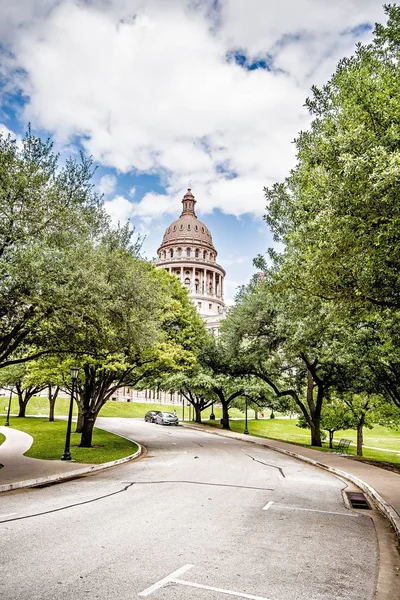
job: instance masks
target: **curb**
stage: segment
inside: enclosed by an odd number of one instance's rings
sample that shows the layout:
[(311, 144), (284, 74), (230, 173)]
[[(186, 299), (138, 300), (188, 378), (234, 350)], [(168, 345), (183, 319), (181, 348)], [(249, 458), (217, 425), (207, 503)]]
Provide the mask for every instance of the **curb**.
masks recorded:
[(40, 485), (51, 483), (55, 483), (76, 478), (84, 475), (93, 473), (128, 462), (136, 458), (142, 454), (143, 450), (141, 445), (136, 442), (138, 448), (137, 452), (126, 457), (105, 463), (94, 465), (89, 467), (85, 467), (68, 472), (60, 474), (51, 475), (39, 478), (5, 484), (0, 485), (0, 493), (22, 488), (33, 487)]
[[(264, 442), (264, 438), (257, 438), (253, 436), (249, 436), (243, 437), (242, 434), (231, 432), (227, 435), (221, 431), (210, 431), (206, 430), (206, 432), (224, 437), (237, 439), (241, 441), (261, 445), (267, 448), (284, 454), (328, 471), (333, 474), (345, 479), (353, 483), (365, 492), (366, 494), (373, 502), (384, 516), (388, 518), (394, 529), (400, 544), (400, 517), (393, 507), (371, 486), (357, 477), (349, 473), (315, 460), (287, 450), (270, 445)], [(185, 427), (197, 430), (204, 431), (204, 429), (189, 425), (183, 425)]]

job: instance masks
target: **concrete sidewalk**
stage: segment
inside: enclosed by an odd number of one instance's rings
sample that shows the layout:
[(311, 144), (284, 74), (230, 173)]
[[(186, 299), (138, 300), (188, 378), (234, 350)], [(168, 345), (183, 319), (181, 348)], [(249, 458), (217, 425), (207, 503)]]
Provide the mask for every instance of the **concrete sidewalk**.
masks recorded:
[(43, 460), (25, 457), (24, 453), (32, 446), (33, 439), (30, 435), (10, 427), (0, 426), (0, 433), (6, 436), (6, 440), (0, 446), (0, 464), (4, 466), (0, 470), (0, 492), (4, 492), (19, 488), (30, 487), (64, 480), (108, 468), (135, 458), (142, 452), (140, 444), (138, 452), (122, 459), (101, 464), (88, 464), (57, 460)]
[(189, 427), (226, 437), (237, 439), (274, 450), (304, 461), (333, 473), (350, 481), (363, 490), (368, 497), (372, 499), (382, 513), (388, 517), (400, 542), (400, 474), (352, 459), (346, 456), (329, 452), (324, 452), (272, 439), (260, 438), (228, 431), (200, 426), (190, 425)]

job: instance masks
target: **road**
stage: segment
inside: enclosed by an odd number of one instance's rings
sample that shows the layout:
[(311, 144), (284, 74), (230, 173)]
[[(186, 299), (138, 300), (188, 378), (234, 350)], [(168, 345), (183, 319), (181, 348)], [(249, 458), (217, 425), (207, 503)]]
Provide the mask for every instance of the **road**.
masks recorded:
[(0, 498), (1, 597), (8, 600), (92, 599), (123, 600), (145, 597), (155, 600), (219, 600), (232, 597), (267, 600), (373, 600), (377, 574), (378, 550), (374, 525), (368, 514), (348, 510), (341, 496), (345, 483), (325, 472), (274, 452), (239, 441), (180, 427), (163, 427), (132, 419), (99, 419), (103, 427), (142, 443), (148, 451), (144, 458), (91, 476), (56, 485), (3, 494)]

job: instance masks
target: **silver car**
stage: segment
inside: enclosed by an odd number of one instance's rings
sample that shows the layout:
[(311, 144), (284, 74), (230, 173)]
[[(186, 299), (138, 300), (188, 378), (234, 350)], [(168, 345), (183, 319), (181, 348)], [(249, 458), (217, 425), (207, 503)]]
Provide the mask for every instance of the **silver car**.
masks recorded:
[(173, 425), (178, 426), (179, 422), (178, 418), (175, 414), (167, 412), (159, 412), (155, 417), (155, 422), (156, 424), (167, 425)]

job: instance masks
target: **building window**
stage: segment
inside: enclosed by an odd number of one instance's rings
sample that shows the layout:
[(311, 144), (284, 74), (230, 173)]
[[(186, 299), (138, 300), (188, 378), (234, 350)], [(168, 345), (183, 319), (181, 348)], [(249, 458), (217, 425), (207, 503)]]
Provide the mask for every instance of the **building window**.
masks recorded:
[(190, 272), (188, 271), (185, 272), (186, 275), (190, 275)]
[(198, 225), (195, 225), (195, 231), (198, 231)]
[(206, 251), (203, 251), (203, 259), (206, 259), (206, 255), (207, 255)]
[(185, 282), (184, 282), (186, 286), (190, 286), (190, 280), (189, 278), (185, 278)]
[(187, 257), (190, 257), (191, 253), (191, 249), (189, 247), (188, 249), (187, 247), (186, 252)]
[(199, 258), (199, 251), (197, 248), (195, 251), (195, 258)]
[(211, 302), (209, 305), (209, 309), (212, 309), (212, 305)]
[(183, 230), (183, 224), (181, 224), (179, 228), (181, 230)]
[(188, 224), (187, 227), (188, 230), (192, 229), (191, 228), (190, 224)]
[(195, 288), (196, 294), (199, 290), (199, 281), (197, 278), (195, 281)]
[(176, 226), (174, 226), (173, 229), (173, 231), (176, 231)]
[(182, 256), (182, 250), (183, 249), (179, 248), (177, 250), (177, 256), (180, 257)]
[(166, 259), (166, 251), (164, 251), (163, 254), (163, 259)]
[(198, 308), (201, 309), (202, 305), (202, 303), (200, 302), (198, 302)]
[(170, 257), (172, 258), (174, 256), (174, 252), (172, 248), (170, 251)]
[(204, 231), (204, 227), (202, 227), (202, 231), (204, 234), (205, 229)]

